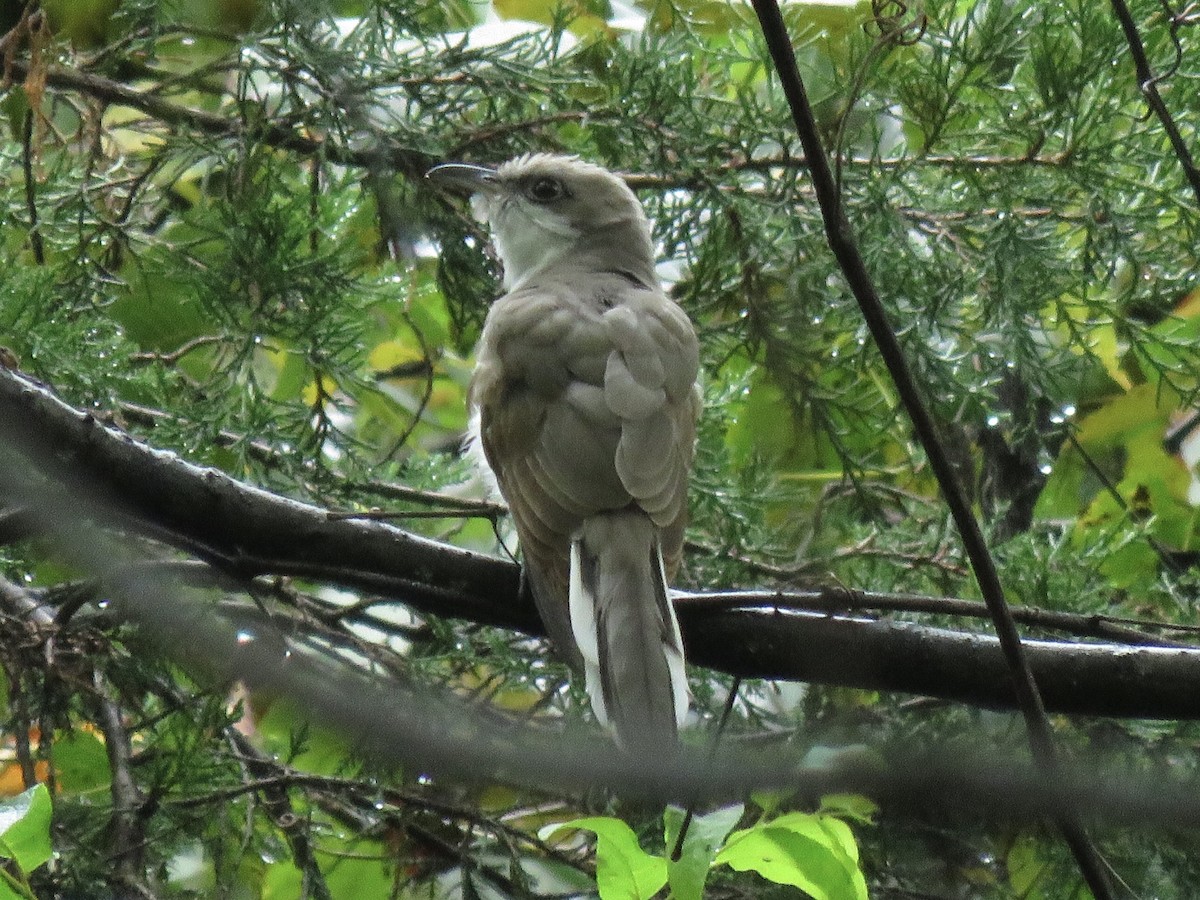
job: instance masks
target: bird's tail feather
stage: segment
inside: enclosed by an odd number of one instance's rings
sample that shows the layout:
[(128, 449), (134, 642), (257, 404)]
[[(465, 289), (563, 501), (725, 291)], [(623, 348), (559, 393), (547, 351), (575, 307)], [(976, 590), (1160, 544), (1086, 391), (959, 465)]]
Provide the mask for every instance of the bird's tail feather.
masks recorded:
[(572, 630), (584, 662), (586, 685), (598, 720), (614, 727), (618, 743), (625, 749), (667, 753), (677, 745), (677, 730), (686, 715), (689, 697), (679, 625), (667, 595), (666, 580), (655, 526), (643, 512), (634, 509), (593, 516), (585, 521), (571, 552), (570, 607)]

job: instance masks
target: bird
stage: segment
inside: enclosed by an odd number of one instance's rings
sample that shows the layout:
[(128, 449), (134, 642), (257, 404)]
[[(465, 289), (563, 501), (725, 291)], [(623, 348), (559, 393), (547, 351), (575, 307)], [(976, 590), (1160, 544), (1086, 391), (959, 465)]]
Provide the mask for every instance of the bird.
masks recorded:
[(435, 165), (426, 176), (443, 186), (469, 191), (474, 214), (488, 224), (503, 270), (503, 294), (490, 306), (476, 350), (476, 363), (468, 392), (470, 445), (510, 509), (520, 545), (525, 577), (552, 645), (574, 670), (581, 672), (597, 720), (614, 731), (617, 745), (628, 753), (674, 754), (690, 700), (681, 632), (667, 585), (680, 566), (687, 513), (687, 496), (700, 408), (698, 337), (689, 316), (664, 290), (657, 273), (650, 223), (637, 197), (621, 178), (600, 166), (572, 156), (540, 153), (521, 156), (494, 167), (457, 162)]

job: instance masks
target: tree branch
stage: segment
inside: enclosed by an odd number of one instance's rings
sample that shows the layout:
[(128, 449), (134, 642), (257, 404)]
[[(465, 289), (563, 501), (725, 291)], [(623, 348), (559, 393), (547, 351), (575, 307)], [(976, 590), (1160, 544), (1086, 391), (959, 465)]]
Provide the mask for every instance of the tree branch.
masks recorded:
[[(46, 67), (46, 82), (49, 87), (81, 93), (106, 103), (117, 104), (138, 110), (170, 127), (189, 127), (207, 135), (232, 137), (252, 130), (266, 144), (307, 156), (319, 155), (330, 162), (369, 169), (383, 167), (412, 172), (425, 171), (435, 158), (399, 149), (354, 149), (328, 139), (309, 137), (283, 125), (264, 122), (256, 125), (241, 123), (222, 113), (214, 113), (172, 102), (156, 92), (139, 90), (103, 76), (59, 66)], [(981, 169), (1020, 167), (1057, 167), (1067, 162), (1067, 154), (1021, 155), (976, 154), (967, 156), (943, 155), (884, 158), (861, 157), (848, 159), (848, 164), (886, 169), (910, 166)], [(700, 179), (688, 174), (660, 175), (632, 172), (622, 176), (633, 190), (662, 190), (710, 186), (717, 174), (744, 172), (767, 172), (777, 169), (802, 170), (810, 167), (807, 157), (784, 153), (768, 157), (736, 158)], [(472, 136), (447, 154), (451, 159), (470, 147), (496, 137), (508, 130), (529, 125), (525, 122), (518, 126), (502, 126)], [(545, 118), (549, 122), (597, 117), (596, 111), (563, 112)], [(27, 60), (11, 59), (11, 74), (24, 79), (31, 69)]]
[[(49, 390), (17, 372), (0, 369), (0, 419), (7, 439), (44, 474), (61, 482), (71, 493), (95, 492), (121, 511), (116, 524), (161, 539), (243, 579), (269, 574), (301, 576), (395, 599), (422, 612), (541, 634), (542, 630), (531, 602), (519, 593), (519, 571), (512, 562), (418, 537), (382, 522), (330, 518), (327, 511), (242, 484), (218, 471), (193, 465), (169, 453), (155, 450), (61, 402)], [(677, 606), (690, 658), (699, 665), (747, 677), (790, 679), (928, 695), (981, 706), (1011, 708), (1015, 701), (996, 638), (844, 613), (870, 605), (954, 614), (979, 611), (976, 604), (855, 592), (839, 588), (807, 591), (680, 595)], [(1200, 719), (1200, 693), (1185, 687), (1200, 682), (1200, 649), (1028, 641), (1030, 663), (1047, 692), (1047, 706), (1056, 712), (1172, 719)], [(1072, 621), (1044, 611), (1030, 611), (1029, 622), (1046, 627), (1076, 627), (1086, 632), (1089, 616)], [(1100, 633), (1111, 639), (1152, 640), (1113, 627)], [(21, 493), (9, 468), (5, 492)]]
[[(253, 131), (267, 145), (309, 156), (319, 154), (329, 162), (365, 168), (377, 167), (382, 163), (401, 171), (422, 172), (434, 161), (433, 157), (399, 150), (351, 149), (331, 141), (305, 136), (287, 126), (264, 121), (255, 125), (239, 122), (222, 113), (213, 113), (174, 103), (155, 93), (139, 90), (102, 76), (57, 66), (47, 66), (44, 73), (47, 86), (82, 93), (109, 104), (117, 104), (138, 110), (169, 126), (186, 127), (205, 134), (231, 137)], [(14, 77), (26, 78), (31, 70), (31, 63), (14, 57), (10, 63), (10, 72)]]
[[(822, 213), (827, 241), (856, 299), (935, 476), (961, 539), (983, 598), (990, 611), (1007, 670), (1007, 680), (1012, 687), (1025, 722), (1031, 751), (1042, 772), (1053, 779), (1058, 768), (1057, 753), (1042, 697), (1004, 593), (993, 558), (935, 424), (922, 397), (857, 244), (843, 208), (838, 184), (830, 168), (777, 0), (751, 0), (805, 153), (810, 162), (810, 175)], [(1100, 900), (1111, 897), (1107, 872), (1098, 852), (1076, 817), (1066, 812), (1057, 818), (1058, 826), (1093, 894)]]
[(1158, 118), (1200, 206), (1200, 171), (1172, 116), (1158, 90), (1159, 77), (1154, 75), (1136, 24), (1125, 0), (1111, 0), (1111, 5), (1125, 36), (1135, 67), (1139, 88), (1150, 108)]

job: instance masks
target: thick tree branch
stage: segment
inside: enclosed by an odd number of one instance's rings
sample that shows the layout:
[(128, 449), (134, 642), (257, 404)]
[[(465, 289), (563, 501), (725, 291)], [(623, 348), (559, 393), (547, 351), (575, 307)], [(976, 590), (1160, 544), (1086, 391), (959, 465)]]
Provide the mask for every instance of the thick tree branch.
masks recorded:
[[(1017, 702), (996, 637), (883, 620), (759, 608), (718, 609), (707, 603), (692, 604), (685, 596), (676, 604), (690, 657), (698, 661), (720, 659), (724, 671), (748, 677), (762, 677), (765, 671), (780, 679), (822, 682), (869, 689), (881, 689), (962, 700), (978, 706), (1013, 709)], [(1199, 717), (1200, 650), (1188, 648), (1138, 647), (1025, 639), (1024, 645), (1030, 666), (1041, 683), (1046, 707), (1057, 712), (1112, 716), (1146, 717), (1150, 694), (1154, 705), (1180, 714), (1170, 718)]]
[[(959, 746), (948, 752), (895, 745), (878, 748), (878, 754), (847, 751), (816, 766), (807, 766), (788, 751), (729, 742), (710, 755), (692, 743), (681, 747), (678, 756), (640, 759), (636, 764), (588, 727), (517, 728), (443, 687), (413, 683), (404, 678), (369, 676), (304, 652), (282, 658), (272, 641), (244, 640), (239, 627), (179, 594), (170, 582), (151, 570), (106, 579), (109, 594), (179, 662), (219, 684), (239, 679), (250, 691), (289, 698), (314, 720), (333, 729), (369, 756), (439, 778), (472, 778), (573, 793), (602, 787), (657, 804), (683, 798), (715, 803), (739, 798), (756, 788), (785, 788), (801, 797), (848, 791), (866, 794), (899, 811), (927, 808), (971, 809), (1018, 820), (1069, 810), (1123, 824), (1154, 822), (1185, 828), (1200, 820), (1196, 784), (1180, 780), (1168, 767), (1150, 774), (1132, 771), (1111, 758), (1093, 757), (1084, 764), (1068, 764), (1052, 779), (990, 748), (976, 755)], [(57, 549), (71, 564), (90, 571), (110, 570), (123, 551), (75, 514), (99, 501), (83, 492), (73, 499), (42, 494), (39, 512)]]
[[(0, 422), (6, 426), (3, 435), (43, 472), (78, 493), (94, 492), (121, 511), (119, 524), (198, 555), (241, 578), (272, 574), (303, 576), (389, 597), (421, 611), (540, 634), (541, 629), (530, 601), (519, 596), (519, 573), (514, 563), (421, 538), (384, 523), (331, 518), (326, 511), (240, 483), (218, 471), (194, 466), (169, 453), (155, 450), (61, 402), (48, 389), (12, 370), (0, 370)], [(697, 664), (748, 677), (793, 679), (927, 695), (989, 707), (1012, 708), (1014, 701), (996, 638), (845, 614), (871, 605), (955, 614), (979, 611), (976, 604), (901, 597), (832, 590), (681, 596), (677, 604), (690, 656)], [(1048, 708), (1060, 712), (1177, 719), (1200, 718), (1200, 649), (1027, 641), (1031, 666), (1045, 688)], [(1030, 610), (1027, 621), (1046, 627), (1076, 627), (1086, 633), (1090, 618), (1062, 619), (1062, 615)], [(1152, 640), (1109, 623), (1099, 633), (1112, 640)]]
[(516, 567), (500, 559), (438, 543), (374, 521), (333, 521), (326, 511), (239, 483), (220, 471), (188, 464), (171, 453), (156, 451), (58, 401), (47, 389), (9, 370), (0, 370), (0, 420), (8, 425), (8, 432), (46, 473), (69, 488), (91, 488), (139, 530), (199, 556), (244, 578), (267, 573), (312, 577), (390, 596), (428, 612), (533, 631), (538, 627), (532, 605), (508, 610), (493, 599), (515, 597), (520, 579)]

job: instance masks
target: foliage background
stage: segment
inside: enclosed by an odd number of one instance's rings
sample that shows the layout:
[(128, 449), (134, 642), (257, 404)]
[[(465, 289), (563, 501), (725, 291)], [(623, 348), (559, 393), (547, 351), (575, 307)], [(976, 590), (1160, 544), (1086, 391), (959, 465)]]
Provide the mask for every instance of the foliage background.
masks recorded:
[[(471, 350), (499, 272), (478, 224), (420, 177), (437, 160), (498, 161), (535, 148), (577, 153), (629, 174), (656, 225), (664, 276), (702, 333), (706, 387), (683, 587), (786, 586), (815, 581), (946, 597), (976, 596), (945, 511), (853, 300), (834, 266), (789, 119), (749, 8), (723, 2), (297, 2), (258, 0), (46, 0), (43, 25), (10, 41), (0, 149), (0, 338), (11, 361), (68, 400), (156, 445), (268, 489), (338, 510), (406, 512), (405, 528), (474, 549), (501, 553), (504, 519), (481, 496), (459, 451)], [(893, 3), (787, 3), (785, 13), (824, 137), (836, 156), (847, 217), (990, 536), (1010, 600), (1035, 607), (1140, 620), (1150, 633), (1195, 626), (1198, 479), (1195, 441), (1200, 203), (1137, 86), (1124, 37), (1108, 6), (1086, 1), (935, 0), (916, 10)], [(539, 840), (537, 828), (588, 812), (614, 812), (659, 842), (657, 817), (606, 797), (535, 796), (485, 784), (423, 784), (418, 772), (379, 771), (275, 698), (248, 698), (189, 677), (103, 613), (103, 596), (87, 596), (61, 640), (75, 651), (48, 668), (17, 630), (3, 640), (13, 795), (54, 771), (57, 860), (31, 881), (47, 897), (139, 890), (165, 896), (417, 896), (560, 893), (591, 884), (587, 847)], [(301, 581), (261, 579), (238, 590), (195, 588), (204, 600), (249, 617), (257, 607), (324, 651), (455, 688), (511, 717), (586, 719), (586, 704), (539, 644), (513, 632), (413, 614), (392, 602)], [(1079, 879), (1052, 833), (941, 807), (883, 811), (873, 825), (854, 824), (873, 897), (1068, 897)], [(1019, 718), (924, 699), (843, 689), (754, 683), (744, 687), (730, 727), (798, 753), (899, 740), (1023, 751)], [(1132, 4), (1165, 100), (1194, 149), (1200, 108), (1197, 14), (1150, 1)], [(1117, 873), (1142, 896), (1189, 897), (1199, 884), (1193, 833), (1111, 831), (1098, 837)], [(1060, 719), (1064, 743), (1190, 773), (1198, 734), (1191, 723)], [(35, 533), (0, 546), (0, 570), (9, 585), (60, 609), (88, 584)], [(122, 765), (144, 801), (134, 850), (105, 840)], [(715, 718), (729, 679), (695, 671), (698, 720)], [(722, 873), (708, 888), (714, 896), (766, 896), (757, 876)], [(22, 21), (22, 3), (5, 3), (5, 31)], [(166, 547), (140, 542), (141, 553), (178, 562)], [(125, 765), (111, 755), (121, 733), (131, 749)], [(239, 792), (248, 772), (275, 785)]]

